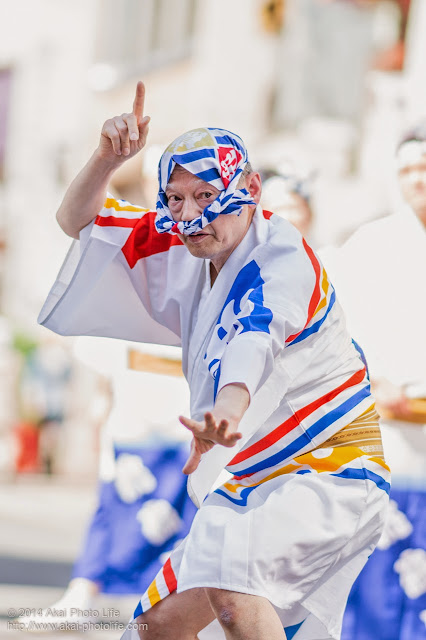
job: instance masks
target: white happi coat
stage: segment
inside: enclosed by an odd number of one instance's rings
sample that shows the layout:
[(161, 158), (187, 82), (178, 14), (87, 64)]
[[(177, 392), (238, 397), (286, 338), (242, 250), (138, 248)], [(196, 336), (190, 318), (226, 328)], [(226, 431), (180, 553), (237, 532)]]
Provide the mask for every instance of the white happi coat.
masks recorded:
[[(92, 335), (183, 346), (183, 371), (191, 389), (191, 417), (202, 421), (204, 413), (212, 408), (217, 391), (229, 383), (245, 383), (250, 393), (251, 403), (239, 427), (244, 436), (237, 449), (244, 448), (252, 436), (257, 441), (288, 419), (294, 418), (283, 438), (264, 451), (243, 458), (242, 463), (229, 466), (228, 471), (239, 475), (279, 453), (281, 463), (316, 447), (366, 410), (372, 403), (364, 366), (345, 328), (345, 323), (333, 289), (316, 255), (290, 223), (275, 216), (264, 215), (259, 207), (246, 236), (221, 269), (214, 286), (210, 287), (208, 261), (193, 257), (176, 236), (158, 235), (153, 224), (154, 213), (108, 197), (99, 217), (81, 232), (80, 242), (75, 242), (39, 316), (39, 323), (63, 335)], [(199, 505), (220, 472), (238, 450), (216, 447), (206, 455), (190, 482), (190, 492)], [(312, 411), (305, 408), (313, 403), (319, 404)]]
[[(243, 437), (233, 449), (217, 446), (203, 456), (198, 469), (189, 477), (189, 493), (200, 507), (187, 539), (175, 550), (141, 601), (136, 612), (141, 613), (177, 588), (178, 592), (199, 586), (210, 586), (268, 597), (287, 626), (304, 621), (294, 639), (338, 638), (343, 612), (350, 587), (379, 538), (387, 496), (389, 473), (382, 461), (354, 447), (315, 449), (332, 435), (366, 412), (373, 403), (365, 367), (345, 328), (345, 322), (333, 288), (317, 256), (290, 223), (258, 208), (246, 236), (227, 260), (211, 288), (208, 261), (193, 257), (176, 235), (158, 234), (154, 225), (155, 213), (109, 197), (97, 219), (81, 232), (80, 242), (75, 242), (41, 312), (39, 322), (64, 335), (86, 334), (182, 346), (184, 372), (191, 390), (191, 416), (201, 421), (222, 387), (230, 383), (245, 383), (252, 399), (239, 427)], [(236, 480), (233, 486), (225, 484), (208, 494), (224, 467)]]
[[(425, 292), (426, 270), (426, 230), (409, 206), (405, 206), (398, 212), (363, 226), (339, 249), (328, 248), (319, 253), (332, 279), (346, 315), (351, 335), (363, 346), (372, 378), (384, 378), (396, 385), (406, 387), (408, 393), (416, 397), (426, 397), (426, 299)], [(392, 469), (394, 481), (416, 486), (419, 482), (424, 487), (426, 480), (426, 432), (421, 426), (402, 421), (386, 420), (383, 425), (383, 434), (386, 459)]]

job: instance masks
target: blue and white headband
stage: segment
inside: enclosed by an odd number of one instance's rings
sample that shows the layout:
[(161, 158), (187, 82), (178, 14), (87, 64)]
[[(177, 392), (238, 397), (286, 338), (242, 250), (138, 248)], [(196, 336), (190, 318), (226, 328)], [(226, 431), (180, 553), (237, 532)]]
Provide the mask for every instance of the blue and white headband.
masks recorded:
[[(156, 228), (159, 233), (183, 234), (188, 235), (198, 232), (217, 218), (219, 214), (240, 214), (244, 205), (256, 204), (248, 191), (237, 187), (239, 180), (248, 161), (247, 151), (240, 137), (224, 129), (206, 128), (198, 128), (185, 133), (172, 142), (164, 152), (159, 163), (159, 190), (157, 204)], [(165, 190), (174, 169), (177, 164), (199, 178), (217, 188), (220, 192), (216, 199), (204, 209), (201, 215), (189, 221), (175, 221), (169, 209)]]

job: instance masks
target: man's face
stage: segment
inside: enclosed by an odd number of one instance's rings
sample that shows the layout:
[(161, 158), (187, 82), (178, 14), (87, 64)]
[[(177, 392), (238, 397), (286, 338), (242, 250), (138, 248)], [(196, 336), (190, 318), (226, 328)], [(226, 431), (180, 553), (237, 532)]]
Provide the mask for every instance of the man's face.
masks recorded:
[(414, 211), (422, 223), (426, 226), (426, 154), (414, 164), (402, 168), (399, 172), (399, 180), (402, 193), (405, 200)]
[[(240, 215), (220, 215), (200, 232), (190, 235), (179, 234), (180, 238), (192, 255), (199, 258), (210, 259), (218, 272), (229, 256), (242, 240), (249, 228), (254, 210), (254, 206), (244, 206)], [(189, 221), (201, 215), (204, 209), (216, 199), (220, 192), (216, 188), (177, 165), (173, 171), (165, 191), (168, 201), (168, 207), (175, 221)]]
[(312, 223), (312, 212), (306, 200), (297, 193), (289, 192), (283, 198), (281, 206), (273, 208), (274, 213), (292, 223), (305, 237), (309, 234)]

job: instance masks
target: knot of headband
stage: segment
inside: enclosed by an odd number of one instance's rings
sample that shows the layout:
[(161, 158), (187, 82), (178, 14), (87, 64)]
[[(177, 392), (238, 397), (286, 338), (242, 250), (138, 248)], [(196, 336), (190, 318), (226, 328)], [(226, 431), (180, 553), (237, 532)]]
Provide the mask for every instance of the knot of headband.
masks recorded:
[[(189, 131), (172, 142), (162, 155), (159, 165), (159, 190), (157, 204), (156, 228), (159, 233), (183, 234), (188, 235), (198, 232), (222, 214), (239, 214), (243, 206), (249, 204), (256, 204), (247, 190), (238, 188), (238, 183), (248, 160), (247, 152), (243, 142), (238, 136), (224, 129), (202, 128)], [(189, 221), (175, 221), (169, 209), (165, 190), (176, 164), (180, 166), (204, 181), (217, 188), (220, 192), (216, 199), (202, 211), (201, 215)]]

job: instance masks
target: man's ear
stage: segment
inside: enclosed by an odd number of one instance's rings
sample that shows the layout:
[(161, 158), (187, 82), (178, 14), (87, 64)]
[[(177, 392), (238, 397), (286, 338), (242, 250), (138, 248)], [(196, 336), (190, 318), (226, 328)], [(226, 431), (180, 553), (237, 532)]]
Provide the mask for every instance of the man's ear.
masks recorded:
[(253, 200), (258, 204), (260, 200), (262, 189), (262, 184), (260, 174), (256, 172), (253, 172), (246, 176), (246, 187), (250, 194)]

